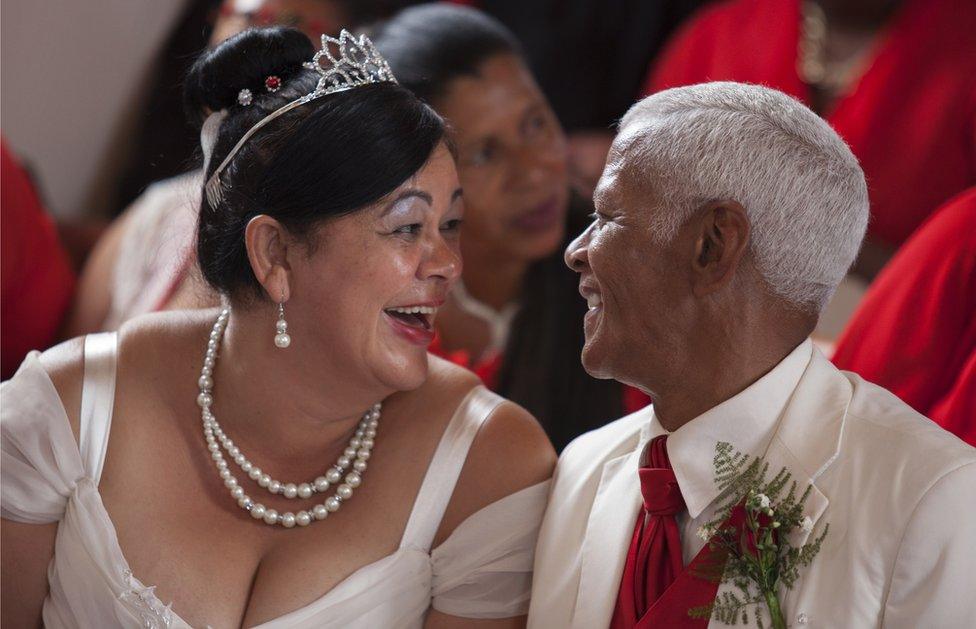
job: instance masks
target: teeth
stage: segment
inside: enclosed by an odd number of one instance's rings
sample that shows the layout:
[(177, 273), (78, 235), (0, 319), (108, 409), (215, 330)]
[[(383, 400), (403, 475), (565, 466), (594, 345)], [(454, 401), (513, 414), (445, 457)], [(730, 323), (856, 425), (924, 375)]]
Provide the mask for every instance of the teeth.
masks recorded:
[(602, 303), (602, 297), (598, 294), (591, 294), (587, 296), (587, 304), (589, 309), (593, 309), (599, 307)]
[(387, 310), (394, 312), (405, 314), (424, 314), (426, 315), (435, 313), (437, 309), (433, 307), (419, 307), (399, 308), (391, 308)]

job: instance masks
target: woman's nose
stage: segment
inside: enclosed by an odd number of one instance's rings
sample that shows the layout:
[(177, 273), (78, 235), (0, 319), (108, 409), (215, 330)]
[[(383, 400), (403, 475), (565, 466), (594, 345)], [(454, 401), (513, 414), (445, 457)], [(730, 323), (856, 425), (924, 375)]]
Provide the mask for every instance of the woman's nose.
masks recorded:
[(462, 260), (457, 247), (451, 245), (439, 232), (431, 244), (429, 253), (421, 267), (420, 272), (423, 279), (434, 277), (452, 281), (459, 277), (462, 267)]
[(512, 166), (516, 180), (525, 186), (537, 186), (545, 183), (551, 178), (554, 171), (558, 170), (560, 163), (559, 157), (555, 152), (536, 145), (522, 145), (517, 151)]

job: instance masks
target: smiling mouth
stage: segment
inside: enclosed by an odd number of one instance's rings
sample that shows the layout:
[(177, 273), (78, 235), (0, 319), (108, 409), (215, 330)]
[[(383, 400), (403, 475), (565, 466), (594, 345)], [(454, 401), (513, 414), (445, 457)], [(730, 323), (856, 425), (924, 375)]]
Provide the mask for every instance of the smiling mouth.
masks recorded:
[(433, 307), (418, 306), (413, 307), (395, 308), (386, 309), (384, 312), (391, 317), (401, 322), (406, 325), (420, 330), (429, 331), (433, 329), (433, 320), (438, 308)]

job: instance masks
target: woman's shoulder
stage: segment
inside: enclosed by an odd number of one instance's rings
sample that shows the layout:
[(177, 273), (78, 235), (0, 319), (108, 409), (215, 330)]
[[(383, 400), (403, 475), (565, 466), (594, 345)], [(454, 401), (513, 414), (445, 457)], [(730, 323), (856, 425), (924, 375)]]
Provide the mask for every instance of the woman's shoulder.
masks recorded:
[[(497, 466), (496, 458), (518, 457), (522, 462), (518, 464), (511, 462), (505, 469), (514, 472), (516, 486), (523, 479), (530, 484), (544, 480), (550, 476), (555, 463), (555, 453), (545, 432), (532, 414), (517, 404), (502, 398), (486, 417), (472, 445), (465, 467), (465, 472), (485, 466)], [(483, 387), (481, 380), (472, 372), (437, 356), (430, 356), (430, 374), (423, 388), (437, 391), (436, 395), (449, 397), (448, 406), (457, 410), (474, 388)], [(484, 391), (485, 395), (492, 396), (496, 395)]]
[[(202, 326), (206, 316), (199, 312), (179, 311), (143, 315), (126, 322), (115, 334), (117, 360), (124, 360), (128, 376), (140, 377), (159, 367), (158, 349), (165, 346), (168, 351), (177, 351), (188, 344), (179, 340), (187, 338), (186, 330)], [(74, 436), (78, 440), (81, 400), (85, 377), (85, 349), (87, 336), (81, 336), (66, 341), (43, 352), (37, 358), (59, 397), (66, 413)]]
[(79, 435), (79, 423), (84, 373), (84, 354), (85, 336), (80, 336), (63, 342), (45, 351), (38, 356), (38, 361), (55, 390), (69, 422), (70, 428), (77, 442)]
[[(516, 492), (549, 479), (555, 466), (556, 454), (545, 432), (533, 416), (520, 406), (510, 401), (497, 399), (487, 406), (488, 411), (469, 450), (451, 500), (435, 539), (435, 545), (447, 537), (462, 522), (481, 509)], [(478, 377), (466, 370), (441, 359), (431, 358), (430, 385), (451, 387), (456, 409), (474, 389), (482, 386)], [(485, 390), (485, 396), (494, 396)]]
[(0, 408), (0, 447), (3, 453), (2, 495), (0, 510), (5, 520), (34, 524), (53, 522), (63, 515), (66, 502), (66, 490), (85, 473), (78, 448), (78, 419), (80, 415), (82, 374), (83, 338), (65, 342), (41, 354), (34, 352), (28, 355), (14, 377), (2, 385), (3, 404)]

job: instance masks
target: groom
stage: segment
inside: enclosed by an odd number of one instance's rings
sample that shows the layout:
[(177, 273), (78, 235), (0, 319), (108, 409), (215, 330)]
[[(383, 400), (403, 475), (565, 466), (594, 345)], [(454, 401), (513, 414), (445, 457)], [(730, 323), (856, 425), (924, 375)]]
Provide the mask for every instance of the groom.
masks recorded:
[[(580, 274), (580, 291), (589, 303), (582, 362), (590, 374), (630, 384), (649, 392), (656, 404), (575, 440), (561, 456), (537, 550), (529, 628), (725, 627), (716, 619), (692, 619), (687, 610), (730, 593), (743, 597), (738, 585), (705, 578), (687, 566), (711, 553), (702, 525), (714, 520), (721, 493), (714, 480), (716, 445), (724, 441), (740, 452), (765, 459), (774, 473), (784, 467), (809, 495), (803, 505), (803, 523), (785, 537), (796, 547), (824, 535), (821, 548), (790, 589), (781, 582), (774, 590), (786, 624), (792, 627), (972, 627), (976, 619), (976, 451), (915, 412), (885, 390), (832, 366), (808, 340), (820, 313), (857, 254), (869, 215), (865, 178), (853, 154), (829, 126), (799, 102), (771, 89), (735, 83), (709, 83), (661, 92), (635, 104), (623, 119), (595, 194), (596, 220), (566, 251), (566, 262)], [(766, 602), (747, 606), (748, 625), (771, 624)]]

